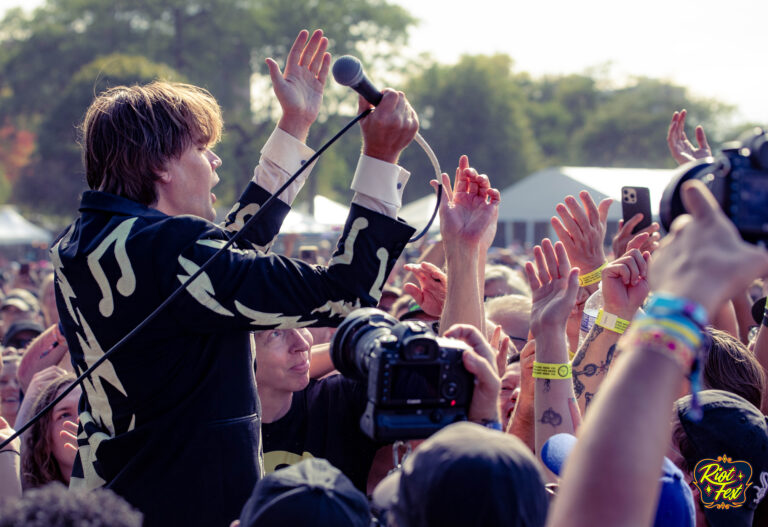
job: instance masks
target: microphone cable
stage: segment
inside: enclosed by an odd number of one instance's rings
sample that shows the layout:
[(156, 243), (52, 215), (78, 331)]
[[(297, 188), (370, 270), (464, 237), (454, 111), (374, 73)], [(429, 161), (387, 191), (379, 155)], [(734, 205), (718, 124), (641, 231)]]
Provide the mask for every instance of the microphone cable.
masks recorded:
[[(351, 128), (374, 110), (369, 107), (354, 118), (321, 147), (273, 194), (262, 205), (245, 223), (241, 229), (236, 233), (165, 300), (140, 323), (102, 355), (93, 365), (88, 368), (52, 401), (7, 439), (0, 443), (0, 451), (26, 431), (87, 378), (105, 361), (128, 341), (151, 322), (193, 282), (199, 275), (203, 273), (218, 256), (227, 250), (240, 238), (242, 234), (300, 174), (327, 150), (334, 143)], [(441, 192), (439, 164), (433, 151), (422, 137), (417, 133), (414, 139), (424, 150), (436, 171), (438, 184), (437, 193), (437, 204), (428, 223), (421, 233), (408, 241), (411, 243), (417, 241), (427, 233), (435, 218), (441, 199)]]

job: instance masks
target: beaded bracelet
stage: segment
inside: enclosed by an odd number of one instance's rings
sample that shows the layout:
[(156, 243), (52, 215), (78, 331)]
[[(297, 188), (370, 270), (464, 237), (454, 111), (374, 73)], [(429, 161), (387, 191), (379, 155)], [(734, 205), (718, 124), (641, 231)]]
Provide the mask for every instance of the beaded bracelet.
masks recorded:
[(600, 267), (590, 272), (583, 275), (579, 275), (579, 286), (583, 287), (595, 284), (601, 282), (601, 274), (603, 269), (608, 263), (603, 263)]
[(700, 329), (704, 329), (708, 322), (708, 317), (705, 308), (698, 303), (682, 298), (663, 293), (655, 293), (649, 298), (645, 308), (646, 313), (662, 317), (668, 317), (681, 318), (689, 322)]
[(695, 350), (700, 347), (702, 340), (702, 336), (701, 332), (698, 328), (691, 330), (690, 326), (681, 322), (678, 318), (666, 318), (647, 315), (639, 318), (634, 325), (640, 328), (654, 328), (658, 330), (662, 330), (666, 333), (674, 336), (681, 340), (690, 348)]
[(668, 331), (666, 327), (662, 326), (644, 325), (634, 325), (632, 330), (627, 335), (627, 339), (630, 346), (633, 347), (663, 351), (677, 361), (681, 366), (686, 374), (690, 372), (696, 357), (695, 348), (691, 347), (686, 339), (681, 339), (676, 333)]

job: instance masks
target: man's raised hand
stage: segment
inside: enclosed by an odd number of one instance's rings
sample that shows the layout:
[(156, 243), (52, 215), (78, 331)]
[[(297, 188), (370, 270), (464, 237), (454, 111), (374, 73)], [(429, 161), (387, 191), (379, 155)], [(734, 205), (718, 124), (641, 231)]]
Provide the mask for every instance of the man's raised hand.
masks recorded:
[[(475, 246), (487, 249), (495, 235), (500, 197), (499, 191), (491, 187), (488, 177), (470, 167), (468, 158), (464, 155), (460, 158), (453, 186), (448, 175), (442, 174), (443, 199), (440, 206), (441, 233), (445, 244), (456, 242), (471, 246)], [(432, 180), (431, 184), (436, 187), (436, 181)]]
[(694, 160), (708, 157), (712, 155), (706, 136), (702, 126), (696, 126), (695, 133), (698, 147), (695, 147), (688, 139), (685, 133), (685, 125), (686, 111), (684, 108), (682, 111), (674, 113), (668, 130), (667, 141), (669, 149), (674, 159), (681, 165)]
[(571, 267), (563, 243), (558, 242), (553, 246), (550, 240), (545, 238), (540, 246), (534, 247), (534, 256), (536, 264), (526, 261), (525, 268), (532, 292), (531, 332), (536, 339), (540, 338), (542, 334), (551, 330), (564, 331), (567, 320), (576, 301), (576, 296), (579, 288), (578, 283), (579, 270)]
[(289, 52), (284, 71), (281, 71), (276, 61), (270, 58), (266, 60), (275, 93), (282, 108), (283, 113), (278, 126), (301, 141), (305, 141), (310, 127), (317, 118), (322, 101), (323, 90), (330, 67), (331, 55), (327, 53), (328, 39), (323, 36), (323, 31), (318, 29), (310, 37), (307, 30), (300, 31)]
[(597, 206), (588, 191), (580, 191), (579, 196), (583, 204), (583, 209), (573, 196), (566, 196), (564, 204), (557, 204), (556, 211), (561, 218), (551, 217), (551, 224), (561, 242), (564, 246), (571, 264), (575, 267), (579, 267), (583, 275), (598, 268), (605, 262), (605, 258), (603, 245), (606, 231), (607, 215), (613, 199), (606, 198)]

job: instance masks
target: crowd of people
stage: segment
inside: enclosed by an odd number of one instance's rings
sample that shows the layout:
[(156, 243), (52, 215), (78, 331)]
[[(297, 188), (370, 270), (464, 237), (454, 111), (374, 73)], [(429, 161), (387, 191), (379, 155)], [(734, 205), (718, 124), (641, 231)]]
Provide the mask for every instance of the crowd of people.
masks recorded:
[[(84, 115), (81, 144), (89, 190), (83, 195), (79, 217), (52, 245), (49, 262), (18, 263), (4, 274), (1, 304), (0, 440), (5, 440), (65, 393), (64, 397), (0, 451), (0, 525), (225, 525), (558, 526), (768, 526), (768, 389), (768, 316), (763, 313), (768, 284), (768, 251), (745, 241), (701, 182), (686, 182), (681, 193), (687, 211), (663, 237), (657, 222), (635, 233), (640, 216), (621, 222), (615, 237), (605, 239), (609, 199), (596, 203), (588, 191), (562, 198), (550, 221), (558, 240), (542, 239), (531, 250), (493, 248), (501, 193), (462, 155), (454, 174), (430, 183), (441, 195), (439, 237), (418, 241), (416, 254), (403, 252), (414, 230), (397, 217), (409, 173), (396, 162), (418, 131), (418, 117), (403, 93), (386, 88), (376, 109), (361, 97), (362, 153), (350, 187), (355, 191), (346, 225), (332, 254), (305, 251), (296, 259), (271, 252), (281, 224), (314, 164), (306, 139), (320, 108), (331, 59), (321, 30), (300, 32), (282, 68), (273, 58), (266, 61), (282, 113), (246, 189), (221, 224), (216, 224), (214, 188), (222, 161), (212, 150), (224, 128), (219, 106), (208, 91), (190, 85), (158, 81), (147, 85), (115, 87), (97, 96)], [(462, 366), (475, 378), (465, 421), (447, 425), (427, 438), (405, 438), (397, 444), (372, 438), (360, 426), (371, 396), (367, 383), (340, 375), (330, 355), (336, 326), (360, 307), (377, 307), (396, 319), (463, 343)], [(697, 127), (695, 146), (685, 135), (685, 110), (673, 115), (666, 143), (680, 165), (711, 155), (704, 131)], [(601, 300), (597, 317), (584, 316), (584, 305), (593, 297)], [(157, 313), (152, 312), (183, 284), (184, 290)], [(76, 387), (74, 379), (101, 360), (101, 364)], [(109, 357), (104, 354), (140, 325), (139, 329)], [(288, 178), (308, 164), (295, 182)]]

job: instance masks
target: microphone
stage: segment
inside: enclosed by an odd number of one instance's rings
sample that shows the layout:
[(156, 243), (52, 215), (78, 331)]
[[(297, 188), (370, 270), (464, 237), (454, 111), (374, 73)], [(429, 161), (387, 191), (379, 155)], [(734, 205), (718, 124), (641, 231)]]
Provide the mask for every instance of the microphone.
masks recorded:
[(383, 96), (381, 92), (374, 87), (363, 71), (362, 63), (355, 57), (349, 55), (345, 55), (338, 58), (335, 62), (332, 69), (333, 76), (337, 83), (351, 88), (360, 94), (369, 102), (375, 106), (381, 102)]

